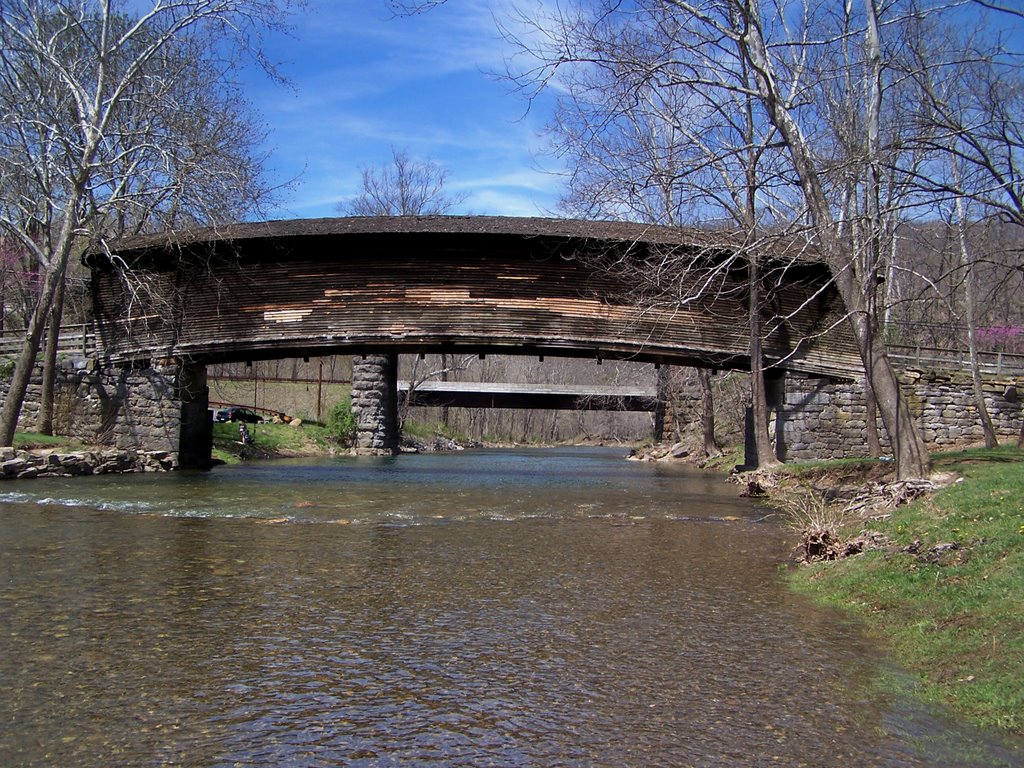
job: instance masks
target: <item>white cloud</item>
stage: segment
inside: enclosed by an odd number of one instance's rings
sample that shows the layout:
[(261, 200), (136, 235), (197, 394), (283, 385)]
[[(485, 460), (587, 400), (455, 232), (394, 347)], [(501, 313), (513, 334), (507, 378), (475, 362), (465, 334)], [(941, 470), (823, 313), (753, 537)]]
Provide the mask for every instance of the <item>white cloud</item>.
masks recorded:
[(455, 190), (468, 190), (490, 188), (515, 188), (526, 191), (538, 192), (548, 195), (557, 193), (561, 185), (561, 177), (553, 173), (548, 173), (538, 170), (523, 169), (510, 171), (492, 176), (485, 176), (463, 179), (450, 185)]
[(484, 189), (471, 194), (464, 203), (462, 207), (467, 210), (480, 215), (538, 217), (547, 217), (552, 215), (550, 208), (531, 195), (511, 191)]
[[(453, 0), (427, 13), (408, 18), (390, 17), (383, 0), (310, 0), (310, 13), (297, 21), (292, 39), (278, 40), (270, 58), (289, 62), (282, 68), (295, 84), (295, 91), (268, 88), (265, 82), (254, 81), (250, 96), (265, 116), (271, 131), (272, 164), (279, 179), (301, 176), (293, 198), (276, 213), (282, 216), (332, 216), (337, 203), (358, 190), (360, 168), (389, 161), (392, 146), (406, 148), (415, 156), (436, 161), (447, 169), (450, 189), (470, 194), (463, 209), (479, 213), (536, 216), (553, 207), (560, 187), (559, 177), (542, 172), (536, 156), (543, 143), (539, 136), (550, 102), (537, 102), (529, 112), (523, 99), (486, 73), (501, 71), (512, 47), (500, 36), (494, 16), (510, 19), (509, 9), (518, 3), (533, 11), (552, 4), (538, 0)], [(528, 24), (514, 33), (529, 34)]]

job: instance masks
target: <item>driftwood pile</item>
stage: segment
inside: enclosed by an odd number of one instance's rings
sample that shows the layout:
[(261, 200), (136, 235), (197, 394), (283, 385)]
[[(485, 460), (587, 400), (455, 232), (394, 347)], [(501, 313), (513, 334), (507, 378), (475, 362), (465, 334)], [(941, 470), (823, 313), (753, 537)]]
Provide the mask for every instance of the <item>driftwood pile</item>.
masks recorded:
[(889, 511), (934, 491), (938, 486), (930, 480), (905, 480), (886, 483), (882, 482), (871, 483), (856, 494), (845, 506), (844, 512), (849, 516), (858, 515), (877, 518), (879, 514), (887, 515)]
[[(934, 491), (937, 485), (929, 480), (907, 480), (891, 482), (873, 482), (860, 488), (845, 504), (837, 505), (830, 513), (805, 517), (800, 542), (796, 549), (797, 559), (805, 563), (823, 560), (837, 560), (870, 550), (886, 548), (891, 543), (883, 533), (864, 528), (854, 537), (843, 537), (841, 531), (850, 521), (859, 520), (864, 521), (886, 519), (892, 510)], [(826, 508), (828, 503), (822, 500), (821, 507)]]

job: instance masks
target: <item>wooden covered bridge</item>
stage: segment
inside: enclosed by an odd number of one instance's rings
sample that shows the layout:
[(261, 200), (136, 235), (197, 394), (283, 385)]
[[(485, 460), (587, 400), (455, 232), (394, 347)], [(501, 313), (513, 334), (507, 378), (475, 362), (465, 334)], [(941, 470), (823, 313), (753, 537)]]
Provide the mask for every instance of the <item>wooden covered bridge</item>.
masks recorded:
[[(748, 368), (747, 260), (725, 234), (623, 223), (524, 218), (432, 216), (319, 219), (253, 223), (136, 238), (88, 256), (100, 353), (114, 365), (146, 366), (151, 361), (172, 359), (182, 366), (183, 438), (201, 435), (206, 417), (205, 367), (207, 363), (348, 353), (366, 359), (372, 372), (352, 377), (379, 402), (371, 407), (356, 399), (370, 431), (365, 447), (386, 450), (395, 443), (396, 358), (399, 353), (458, 352), (585, 357), (724, 368)], [(759, 253), (771, 291), (764, 316), (766, 360), (778, 370), (818, 376), (848, 377), (861, 366), (825, 266), (801, 253)], [(629, 278), (640, 272), (650, 277), (639, 284)]]

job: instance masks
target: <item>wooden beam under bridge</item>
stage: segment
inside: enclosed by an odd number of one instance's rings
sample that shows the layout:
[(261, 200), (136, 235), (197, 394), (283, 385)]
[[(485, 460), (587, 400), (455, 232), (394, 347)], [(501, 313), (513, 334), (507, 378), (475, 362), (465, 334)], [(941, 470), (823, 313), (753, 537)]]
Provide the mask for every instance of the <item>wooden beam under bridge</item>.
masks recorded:
[[(568, 410), (592, 410), (650, 412), (657, 410), (658, 397), (654, 391), (642, 388), (578, 385), (546, 385), (472, 382), (431, 381), (418, 384), (412, 389), (412, 406)], [(399, 381), (398, 386), (400, 399), (404, 401), (409, 397), (410, 385), (409, 381)]]

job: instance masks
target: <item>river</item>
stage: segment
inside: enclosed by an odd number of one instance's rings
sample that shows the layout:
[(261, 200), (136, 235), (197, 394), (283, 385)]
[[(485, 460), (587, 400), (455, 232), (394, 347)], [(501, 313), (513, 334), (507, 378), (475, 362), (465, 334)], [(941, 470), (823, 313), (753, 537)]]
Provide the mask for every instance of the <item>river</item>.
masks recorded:
[(676, 467), (622, 461), (620, 450), (563, 449), (266, 462), (218, 468), (211, 472), (25, 481), (0, 485), (0, 761), (2, 766), (1023, 766), (1021, 744), (987, 737), (877, 685), (882, 675), (900, 676), (854, 624), (787, 591), (781, 570), (791, 540), (770, 515), (719, 477)]

